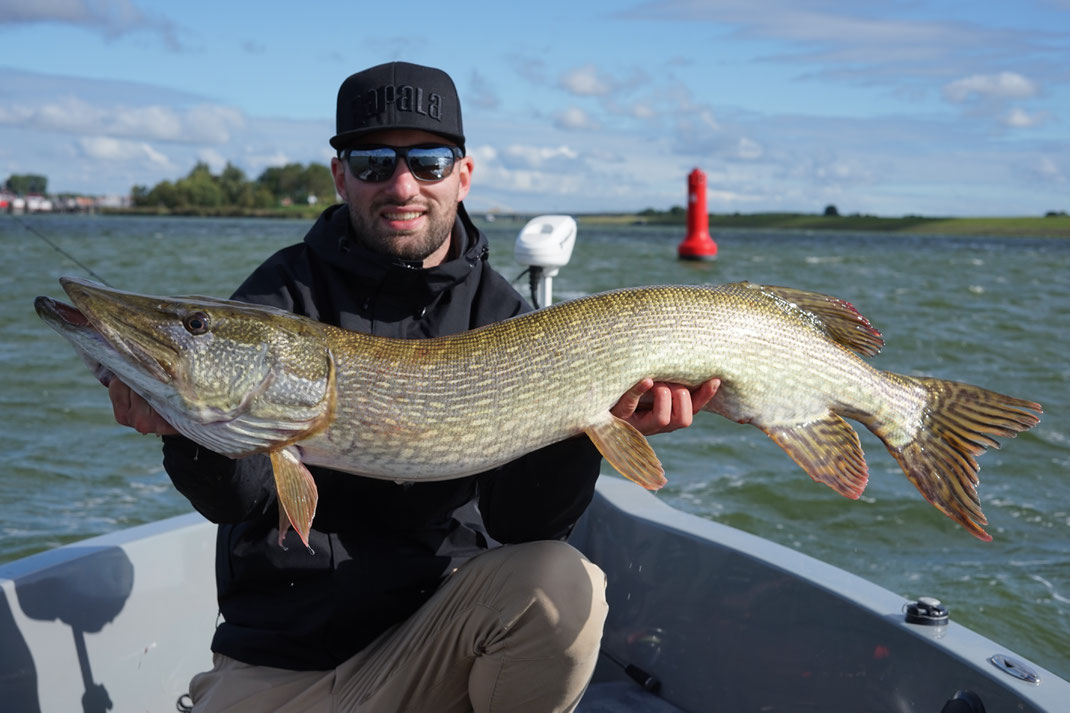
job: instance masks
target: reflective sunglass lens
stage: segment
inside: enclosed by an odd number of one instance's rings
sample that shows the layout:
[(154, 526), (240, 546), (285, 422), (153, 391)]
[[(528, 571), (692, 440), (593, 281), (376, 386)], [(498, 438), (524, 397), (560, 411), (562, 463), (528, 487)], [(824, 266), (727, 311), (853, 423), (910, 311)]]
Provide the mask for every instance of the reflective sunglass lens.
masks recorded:
[(404, 157), (411, 173), (420, 181), (431, 182), (442, 180), (450, 175), (459, 150), (446, 146), (423, 146), (400, 148), (384, 146), (382, 147), (356, 148), (348, 150), (345, 157), (353, 175), (360, 180), (368, 182), (381, 182), (389, 180), (395, 172), (399, 155)]
[(387, 148), (378, 148), (374, 149), (355, 149), (350, 151), (347, 158), (350, 169), (354, 176), (360, 180), (370, 182), (380, 182), (388, 180), (393, 174), (396, 169), (397, 161), (397, 154), (394, 150)]
[(434, 147), (432, 148), (411, 148), (407, 153), (407, 163), (414, 176), (421, 180), (428, 181), (434, 181), (441, 180), (451, 174), (454, 161), (453, 151), (447, 147)]

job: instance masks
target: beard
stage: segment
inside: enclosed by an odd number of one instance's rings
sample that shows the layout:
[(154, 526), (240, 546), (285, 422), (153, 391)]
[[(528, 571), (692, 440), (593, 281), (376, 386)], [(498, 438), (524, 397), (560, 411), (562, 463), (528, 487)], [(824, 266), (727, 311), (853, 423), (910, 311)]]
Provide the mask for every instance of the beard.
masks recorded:
[(377, 217), (384, 205), (361, 207), (349, 202), (347, 206), (356, 242), (371, 251), (380, 254), (410, 262), (421, 262), (439, 248), (450, 237), (455, 220), (457, 209), (456, 204), (444, 209), (433, 203), (426, 206), (424, 226), (420, 229), (403, 231), (392, 230), (383, 224)]

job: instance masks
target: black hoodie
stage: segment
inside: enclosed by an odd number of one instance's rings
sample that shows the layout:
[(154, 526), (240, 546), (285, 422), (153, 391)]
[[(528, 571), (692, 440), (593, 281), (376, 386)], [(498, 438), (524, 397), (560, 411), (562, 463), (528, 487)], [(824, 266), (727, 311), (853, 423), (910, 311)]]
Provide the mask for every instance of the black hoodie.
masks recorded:
[[(439, 482), (399, 484), (311, 466), (320, 500), (310, 536), (311, 555), (292, 532), (287, 537), (285, 550), (277, 546), (277, 502), (269, 460), (263, 455), (233, 461), (179, 436), (164, 438), (164, 465), (176, 486), (207, 519), (219, 523), (216, 570), (221, 617), (211, 649), (246, 663), (298, 670), (327, 670), (355, 654), (384, 630), (411, 615), (453, 569), (488, 547), (486, 533), (503, 544), (564, 537), (589, 503), (600, 466), (600, 455), (586, 437), (576, 438), (544, 448), (488, 473)], [(460, 205), (453, 235), (461, 255), (428, 269), (367, 251), (352, 239), (345, 205), (327, 208), (302, 242), (281, 250), (261, 265), (235, 292), (234, 299), (276, 306), (351, 330), (383, 336), (417, 338), (456, 333), (530, 311), (518, 293), (487, 264), (488, 244)]]

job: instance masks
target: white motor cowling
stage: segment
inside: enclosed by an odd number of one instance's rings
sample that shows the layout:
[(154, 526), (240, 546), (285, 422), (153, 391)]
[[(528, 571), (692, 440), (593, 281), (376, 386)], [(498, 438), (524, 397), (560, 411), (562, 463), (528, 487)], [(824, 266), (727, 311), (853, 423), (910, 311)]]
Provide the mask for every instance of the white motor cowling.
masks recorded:
[(514, 255), (517, 262), (529, 267), (532, 289), (532, 295), (536, 308), (548, 306), (552, 300), (552, 278), (558, 274), (559, 269), (569, 262), (577, 235), (577, 222), (569, 215), (543, 215), (530, 220), (519, 233), (515, 244)]

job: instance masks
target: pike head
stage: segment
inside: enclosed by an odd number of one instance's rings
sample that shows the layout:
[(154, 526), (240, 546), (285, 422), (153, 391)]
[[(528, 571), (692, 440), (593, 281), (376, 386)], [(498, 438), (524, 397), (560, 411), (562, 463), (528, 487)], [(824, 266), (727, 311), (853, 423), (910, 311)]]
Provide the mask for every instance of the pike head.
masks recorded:
[(334, 396), (334, 364), (321, 325), (275, 308), (204, 297), (162, 298), (114, 290), (84, 279), (65, 276), (59, 280), (74, 306), (45, 297), (35, 299), (35, 308), (44, 321), (69, 340), (104, 384), (112, 372), (142, 396), (180, 432), (217, 452), (233, 457), (283, 448), (326, 427), (330, 421)]

